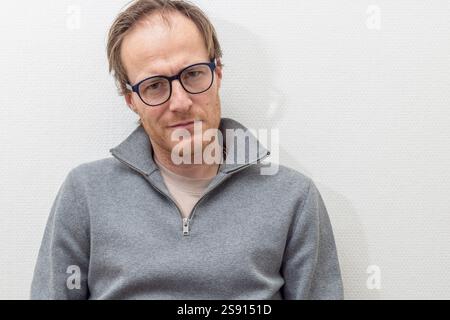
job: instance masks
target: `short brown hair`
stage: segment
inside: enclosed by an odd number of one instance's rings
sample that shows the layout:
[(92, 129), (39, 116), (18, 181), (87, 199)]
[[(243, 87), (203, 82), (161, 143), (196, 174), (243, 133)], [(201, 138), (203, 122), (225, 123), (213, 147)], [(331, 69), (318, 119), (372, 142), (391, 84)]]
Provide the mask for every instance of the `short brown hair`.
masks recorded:
[[(121, 58), (121, 46), (124, 38), (132, 27), (140, 20), (154, 13), (159, 13), (165, 22), (170, 23), (165, 14), (168, 12), (179, 12), (194, 22), (202, 35), (211, 59), (215, 58), (218, 59), (222, 57), (222, 53), (215, 29), (203, 11), (195, 5), (187, 1), (181, 0), (134, 0), (129, 3), (126, 9), (119, 14), (113, 23), (109, 31), (107, 45), (107, 55), (109, 63), (109, 72), (113, 73), (118, 91), (119, 95), (123, 96), (127, 92), (126, 85), (129, 80)], [(222, 66), (221, 61), (218, 61), (218, 65)]]

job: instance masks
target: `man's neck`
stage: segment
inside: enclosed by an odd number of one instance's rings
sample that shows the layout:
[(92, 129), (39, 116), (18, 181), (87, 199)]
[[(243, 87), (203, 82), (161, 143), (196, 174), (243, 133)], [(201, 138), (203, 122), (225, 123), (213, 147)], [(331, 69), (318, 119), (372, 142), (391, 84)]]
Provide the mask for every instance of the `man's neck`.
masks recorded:
[(203, 162), (200, 164), (191, 163), (193, 164), (174, 164), (171, 158), (171, 153), (161, 148), (157, 145), (152, 143), (153, 153), (153, 157), (167, 169), (174, 173), (188, 178), (197, 179), (205, 179), (214, 177), (218, 173), (219, 163), (208, 164)]

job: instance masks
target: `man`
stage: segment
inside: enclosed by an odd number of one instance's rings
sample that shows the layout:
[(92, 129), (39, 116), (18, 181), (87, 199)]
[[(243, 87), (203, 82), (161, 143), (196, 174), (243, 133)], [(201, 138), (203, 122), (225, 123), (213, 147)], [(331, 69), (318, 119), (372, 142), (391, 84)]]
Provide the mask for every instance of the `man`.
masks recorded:
[[(342, 299), (343, 291), (337, 253), (330, 221), (320, 193), (311, 179), (291, 169), (281, 166), (275, 175), (261, 175), (262, 161), (270, 153), (249, 133), (249, 145), (257, 144), (256, 152), (234, 146), (226, 131), (247, 129), (232, 119), (221, 118), (219, 91), (223, 75), (222, 54), (214, 28), (199, 8), (184, 1), (154, 0), (140, 0), (134, 2), (118, 16), (111, 28), (108, 41), (108, 58), (120, 91), (129, 107), (139, 115), (141, 123), (126, 140), (111, 150), (113, 157), (80, 165), (70, 172), (59, 191), (50, 213), (33, 278), (31, 293), (32, 299)], [(191, 162), (199, 152), (213, 146), (220, 161)], [(230, 161), (241, 151), (245, 152), (245, 162)], [(203, 141), (208, 130), (214, 130), (218, 133)], [(185, 139), (173, 139), (180, 131)], [(176, 162), (179, 155), (188, 161)]]

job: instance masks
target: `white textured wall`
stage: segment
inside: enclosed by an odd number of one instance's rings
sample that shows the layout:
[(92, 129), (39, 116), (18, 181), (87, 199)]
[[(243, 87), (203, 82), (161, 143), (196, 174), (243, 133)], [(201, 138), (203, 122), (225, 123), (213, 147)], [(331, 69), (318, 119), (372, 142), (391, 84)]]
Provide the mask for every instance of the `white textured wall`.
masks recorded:
[[(317, 184), (326, 203), (334, 228), (342, 267), (346, 297), (351, 299), (450, 298), (450, 150), (450, 1), (387, 1), (213, 0), (195, 1), (209, 14), (218, 31), (223, 46), (225, 69), (222, 92), (223, 115), (234, 118), (253, 128), (278, 128), (280, 132), (280, 161), (310, 176)], [(80, 163), (109, 156), (108, 149), (123, 140), (135, 126), (136, 118), (116, 94), (112, 78), (108, 75), (105, 48), (107, 29), (118, 11), (127, 1), (94, 1), (23, 1), (1, 3), (0, 16), (0, 233), (0, 299), (27, 299), (34, 266), (47, 217), (57, 191), (68, 171)]]

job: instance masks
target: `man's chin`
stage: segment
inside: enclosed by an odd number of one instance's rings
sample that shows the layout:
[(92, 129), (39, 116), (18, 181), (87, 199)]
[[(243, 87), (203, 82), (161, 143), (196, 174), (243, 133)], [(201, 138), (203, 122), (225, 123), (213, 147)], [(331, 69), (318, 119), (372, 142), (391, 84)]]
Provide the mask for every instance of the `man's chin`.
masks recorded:
[(194, 137), (200, 139), (184, 138), (178, 142), (172, 142), (171, 147), (171, 155), (172, 161), (176, 162), (175, 159), (183, 158), (183, 162), (187, 163), (191, 163), (199, 161), (203, 158), (204, 151), (208, 144), (208, 142), (201, 140), (201, 136)]

